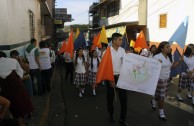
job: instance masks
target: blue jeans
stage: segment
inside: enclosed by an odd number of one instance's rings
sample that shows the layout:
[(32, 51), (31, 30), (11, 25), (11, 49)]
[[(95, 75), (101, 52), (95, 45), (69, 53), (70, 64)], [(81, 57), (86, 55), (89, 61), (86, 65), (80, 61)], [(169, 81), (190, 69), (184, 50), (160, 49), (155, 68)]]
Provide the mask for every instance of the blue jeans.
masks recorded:
[[(33, 93), (34, 95), (38, 95), (36, 94), (41, 95), (42, 95), (42, 80), (41, 73), (39, 69), (30, 69), (30, 76), (32, 81)], [(37, 86), (38, 84), (37, 88), (38, 86), (38, 91), (35, 89), (34, 78), (38, 79), (37, 80)]]

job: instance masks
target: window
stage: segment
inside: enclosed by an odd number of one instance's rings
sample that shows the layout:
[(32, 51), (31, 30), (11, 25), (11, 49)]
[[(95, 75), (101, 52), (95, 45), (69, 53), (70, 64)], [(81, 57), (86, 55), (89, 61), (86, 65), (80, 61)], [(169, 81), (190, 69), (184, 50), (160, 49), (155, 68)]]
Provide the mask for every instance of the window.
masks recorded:
[(116, 2), (111, 2), (113, 3), (109, 4), (107, 8), (108, 8), (107, 12), (108, 10), (107, 14), (109, 14), (106, 16), (111, 17), (119, 14), (119, 8), (120, 4), (119, 6), (119, 1), (114, 1)]
[(35, 27), (34, 18), (34, 14), (30, 9), (29, 11), (29, 18), (30, 32), (30, 37), (33, 38), (35, 37)]
[(160, 17), (159, 28), (166, 28), (167, 26), (167, 14), (161, 14)]

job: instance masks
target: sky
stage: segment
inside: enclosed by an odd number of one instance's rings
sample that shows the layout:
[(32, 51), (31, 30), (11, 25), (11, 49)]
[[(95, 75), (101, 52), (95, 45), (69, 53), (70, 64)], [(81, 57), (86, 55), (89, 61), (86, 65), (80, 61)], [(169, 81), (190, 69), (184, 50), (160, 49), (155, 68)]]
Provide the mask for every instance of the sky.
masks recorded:
[(72, 14), (72, 18), (75, 20), (71, 22), (66, 22), (65, 25), (78, 24), (88, 24), (89, 21), (88, 16), (88, 12), (89, 8), (92, 4), (93, 2), (97, 2), (100, 0), (56, 0), (56, 8), (67, 8), (67, 12), (68, 14)]

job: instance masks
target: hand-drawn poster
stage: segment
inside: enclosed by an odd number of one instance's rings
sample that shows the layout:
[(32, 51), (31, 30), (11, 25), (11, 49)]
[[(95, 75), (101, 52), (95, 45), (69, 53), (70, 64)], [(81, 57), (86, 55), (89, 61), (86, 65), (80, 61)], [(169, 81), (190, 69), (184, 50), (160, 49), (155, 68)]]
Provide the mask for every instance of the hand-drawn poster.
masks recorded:
[(162, 64), (157, 60), (141, 56), (134, 54), (126, 54), (123, 60), (123, 64), (121, 70), (119, 79), (117, 83), (117, 87), (123, 89), (139, 92), (151, 95), (154, 95), (159, 77)]

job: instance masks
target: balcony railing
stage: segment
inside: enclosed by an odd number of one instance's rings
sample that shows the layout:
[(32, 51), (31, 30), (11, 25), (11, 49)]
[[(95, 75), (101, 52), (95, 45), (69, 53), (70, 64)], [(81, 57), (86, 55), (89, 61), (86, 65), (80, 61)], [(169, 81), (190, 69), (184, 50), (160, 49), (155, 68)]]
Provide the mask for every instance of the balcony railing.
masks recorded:
[(108, 24), (108, 19), (105, 17), (101, 19), (100, 22), (100, 26), (104, 26), (102, 25), (107, 26)]

